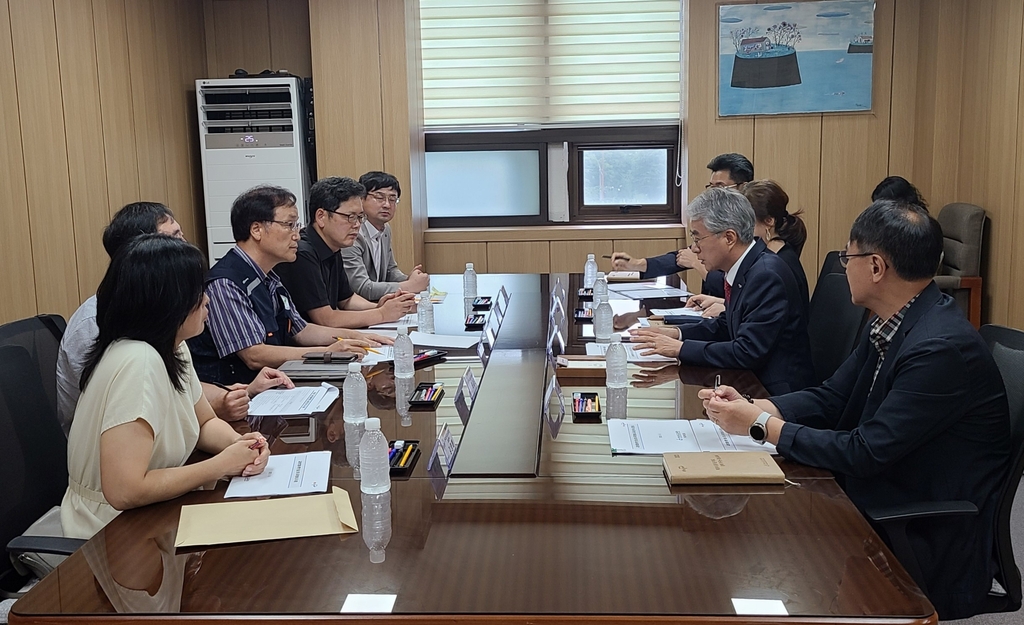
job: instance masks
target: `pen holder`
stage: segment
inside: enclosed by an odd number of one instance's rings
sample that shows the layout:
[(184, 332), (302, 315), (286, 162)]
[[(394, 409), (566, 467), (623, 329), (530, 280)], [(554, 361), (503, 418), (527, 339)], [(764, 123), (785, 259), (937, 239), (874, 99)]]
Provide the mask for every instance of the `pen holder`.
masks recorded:
[(572, 396), (572, 414), (574, 423), (601, 423), (601, 410), (598, 393), (590, 392), (574, 392)]
[(468, 330), (479, 330), (484, 327), (486, 320), (486, 315), (480, 314), (472, 314), (465, 318), (465, 328)]
[[(389, 442), (389, 463), (390, 468), (389, 472), (392, 480), (408, 480), (412, 473), (416, 463), (421, 453), (418, 440), (405, 440), (400, 448), (395, 449), (396, 440)], [(390, 453), (391, 448), (395, 450), (394, 455)]]
[(582, 323), (593, 323), (594, 309), (590, 308), (582, 309), (574, 309), (574, 318), (577, 322)]
[(481, 296), (483, 297), (478, 297), (473, 300), (472, 305), (473, 310), (490, 310), (492, 303), (492, 297), (488, 296)]
[(593, 288), (588, 288), (582, 287), (578, 289), (578, 299), (581, 301), (593, 301)]
[(441, 383), (421, 382), (414, 390), (409, 400), (409, 407), (410, 411), (432, 411), (436, 410), (444, 395), (444, 389)]

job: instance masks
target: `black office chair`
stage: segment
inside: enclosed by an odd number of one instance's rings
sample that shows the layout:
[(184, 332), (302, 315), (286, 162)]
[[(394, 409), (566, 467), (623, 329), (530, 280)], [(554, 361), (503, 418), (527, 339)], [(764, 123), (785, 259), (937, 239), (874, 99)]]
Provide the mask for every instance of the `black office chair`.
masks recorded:
[(838, 252), (830, 252), (827, 256), (810, 301), (809, 308), (808, 331), (816, 384), (820, 384), (832, 376), (853, 351), (869, 313), (865, 308), (853, 304), (845, 272), (838, 262)]
[[(991, 350), (1004, 381), (1008, 398), (1011, 430), (1011, 461), (1009, 471), (1001, 491), (995, 521), (995, 556), (999, 568), (996, 579), (1001, 589), (993, 586), (982, 613), (1015, 612), (1022, 607), (1022, 578), (1014, 559), (1010, 529), (1010, 517), (1014, 499), (1024, 470), (1024, 390), (1020, 382), (1024, 377), (1024, 331), (995, 325), (984, 325), (979, 332)], [(923, 580), (920, 567), (907, 539), (906, 528), (909, 522), (919, 519), (978, 514), (978, 509), (973, 503), (965, 501), (950, 501), (908, 505), (901, 509), (885, 510), (865, 510), (867, 516), (884, 527), (891, 541), (894, 553), (915, 580)]]
[(56, 365), (60, 342), (66, 328), (66, 322), (60, 315), (48, 314), (15, 321), (0, 326), (0, 345), (20, 345), (27, 350), (43, 384), (43, 389), (52, 408), (57, 412)]

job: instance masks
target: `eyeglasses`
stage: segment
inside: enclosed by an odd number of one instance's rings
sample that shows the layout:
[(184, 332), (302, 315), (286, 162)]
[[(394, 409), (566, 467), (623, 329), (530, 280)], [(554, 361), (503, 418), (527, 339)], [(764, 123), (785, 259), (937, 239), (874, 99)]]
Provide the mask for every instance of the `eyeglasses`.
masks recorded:
[(366, 217), (364, 213), (344, 213), (337, 211), (327, 211), (333, 214), (343, 217), (352, 225), (360, 225), (364, 222)]
[(871, 256), (875, 254), (874, 252), (870, 252), (862, 253), (851, 254), (844, 250), (839, 252), (838, 255), (840, 265), (844, 268), (848, 267), (849, 259), (855, 257), (862, 257)]
[(700, 249), (700, 242), (712, 236), (715, 236), (722, 233), (711, 233), (702, 237), (697, 237), (691, 233), (691, 237), (693, 238), (693, 242), (687, 247), (692, 251), (695, 251), (696, 249)]
[(369, 192), (367, 196), (372, 197), (378, 202), (381, 203), (389, 203), (393, 205), (397, 205), (400, 201), (400, 199), (397, 194), (386, 194), (378, 192)]
[(267, 223), (274, 223), (280, 225), (285, 228), (293, 232), (296, 232), (302, 229), (302, 224), (298, 222), (293, 221), (289, 221), (267, 220)]
[(724, 189), (737, 189), (737, 190), (741, 187), (742, 183), (738, 183), (727, 185), (723, 182), (716, 182), (714, 183), (709, 183), (705, 185), (705, 189), (715, 188)]

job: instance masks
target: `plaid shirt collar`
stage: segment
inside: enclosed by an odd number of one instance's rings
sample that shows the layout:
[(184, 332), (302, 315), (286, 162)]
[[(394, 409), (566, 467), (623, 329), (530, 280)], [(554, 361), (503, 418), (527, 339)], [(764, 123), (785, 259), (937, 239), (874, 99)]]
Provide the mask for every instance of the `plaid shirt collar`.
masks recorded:
[(892, 340), (895, 336), (904, 318), (906, 313), (920, 295), (916, 295), (908, 301), (908, 303), (892, 316), (886, 320), (877, 317), (872, 323), (869, 332), (869, 338), (879, 354), (879, 365), (885, 357), (888, 348)]

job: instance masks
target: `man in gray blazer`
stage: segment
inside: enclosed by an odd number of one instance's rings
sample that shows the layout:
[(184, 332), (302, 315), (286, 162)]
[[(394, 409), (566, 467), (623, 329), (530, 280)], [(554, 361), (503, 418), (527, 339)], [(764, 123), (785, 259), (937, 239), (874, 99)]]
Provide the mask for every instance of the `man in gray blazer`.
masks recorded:
[(411, 275), (404, 274), (397, 266), (391, 247), (391, 230), (388, 223), (395, 215), (401, 192), (398, 180), (386, 172), (372, 171), (361, 176), (359, 182), (367, 189), (367, 196), (363, 203), (366, 218), (353, 245), (341, 251), (348, 280), (355, 293), (370, 301), (375, 302), (385, 295), (400, 290), (417, 293), (427, 289), (429, 285), (429, 275), (421, 271), (419, 265), (413, 268)]

